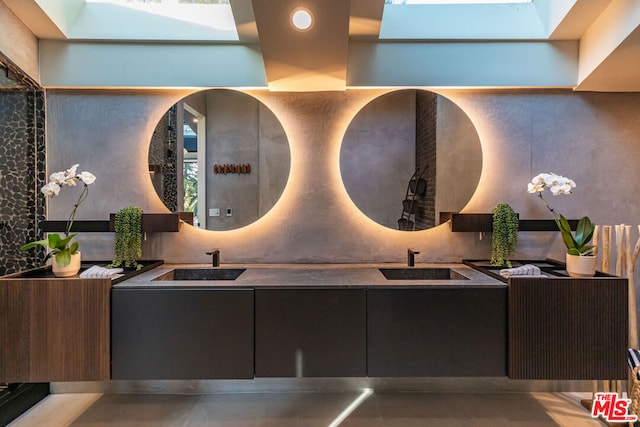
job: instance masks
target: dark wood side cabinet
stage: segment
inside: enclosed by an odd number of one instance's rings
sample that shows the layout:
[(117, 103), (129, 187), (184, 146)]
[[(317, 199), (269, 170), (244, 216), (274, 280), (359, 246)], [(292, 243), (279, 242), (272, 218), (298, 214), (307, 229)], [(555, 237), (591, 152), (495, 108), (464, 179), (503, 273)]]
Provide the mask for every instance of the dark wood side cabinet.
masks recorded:
[(256, 316), (255, 357), (256, 377), (366, 377), (366, 290), (337, 288), (311, 289), (296, 288), (294, 289), (256, 289)]
[(554, 278), (510, 278), (509, 283), (509, 377), (515, 379), (555, 379), (570, 380), (627, 379), (626, 355), (628, 327), (627, 312), (627, 279), (597, 277), (584, 279)]
[(626, 360), (628, 337), (628, 279), (599, 272), (593, 278), (572, 278), (568, 276), (564, 263), (549, 259), (541, 260), (511, 260), (514, 267), (526, 264), (537, 266), (546, 277), (512, 277), (508, 279), (500, 276), (499, 272), (502, 267), (490, 265), (489, 260), (464, 260), (465, 264), (506, 283), (508, 287), (509, 327), (509, 377), (515, 379), (575, 380), (626, 379), (628, 370)]
[(52, 275), (44, 269), (31, 270), (25, 277), (18, 274), (0, 280), (0, 382), (14, 383), (26, 382), (73, 381), (97, 381), (110, 379), (110, 301), (111, 281), (107, 279), (91, 279), (38, 277), (37, 271), (42, 270), (42, 276)]
[(487, 288), (425, 289), (396, 288), (392, 289), (369, 289), (367, 309), (368, 317), (368, 375), (374, 377), (441, 377), (506, 376), (507, 359), (507, 292), (506, 288)]
[(254, 289), (188, 288), (149, 289), (131, 288), (114, 288), (112, 295), (112, 379), (245, 379), (254, 377)]

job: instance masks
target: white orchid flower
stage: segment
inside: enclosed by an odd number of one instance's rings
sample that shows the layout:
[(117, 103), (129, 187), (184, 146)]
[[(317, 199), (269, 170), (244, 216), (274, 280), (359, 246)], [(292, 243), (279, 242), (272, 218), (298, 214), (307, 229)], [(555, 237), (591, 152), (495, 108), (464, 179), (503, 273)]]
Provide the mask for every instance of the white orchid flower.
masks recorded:
[(559, 175), (551, 173), (552, 174), (548, 174), (545, 178), (545, 185), (549, 187), (556, 185), (562, 185), (566, 179), (566, 178), (563, 177)]
[(552, 185), (550, 189), (551, 193), (555, 196), (563, 194), (570, 194), (571, 192), (571, 186), (568, 184), (559, 184), (555, 185)]
[(562, 186), (566, 184), (568, 180), (569, 179), (563, 176), (557, 176), (554, 184), (557, 185)]
[(82, 171), (78, 176), (80, 180), (82, 180), (83, 183), (87, 185), (91, 184), (95, 181), (96, 177), (91, 173), (87, 171)]
[[(57, 234), (51, 234), (48, 239), (32, 242), (22, 246), (20, 250), (27, 250), (39, 245), (47, 247), (51, 250), (49, 255), (55, 255), (57, 261), (61, 266), (65, 266), (69, 264), (69, 254), (78, 252), (79, 242), (72, 242), (72, 238), (78, 233), (71, 234), (73, 224), (77, 210), (88, 194), (88, 185), (94, 182), (96, 178), (91, 172), (84, 171), (78, 175), (76, 171), (79, 165), (75, 164), (69, 169), (65, 171), (56, 172), (50, 175), (50, 181), (40, 189), (46, 197), (57, 196), (63, 186), (67, 185), (72, 186), (76, 186), (78, 181), (82, 181), (83, 185), (81, 191), (69, 217), (65, 230), (64, 239)], [(58, 241), (52, 240), (53, 236), (57, 236)]]
[(61, 188), (57, 183), (53, 182), (49, 182), (49, 183), (42, 187), (41, 192), (47, 197), (53, 196), (57, 196), (59, 193)]
[(544, 190), (544, 185), (529, 183), (528, 186), (528, 192), (530, 193), (543, 192)]
[(549, 177), (549, 174), (543, 173), (541, 173), (533, 178), (531, 181), (532, 184), (537, 185), (542, 185), (544, 184), (547, 177)]
[(79, 166), (79, 164), (74, 164), (71, 168), (66, 171), (68, 177), (69, 176), (74, 176), (76, 175), (76, 171)]
[(50, 181), (59, 185), (63, 185), (65, 181), (66, 177), (65, 173), (63, 172), (57, 172), (50, 175)]
[(571, 189), (577, 187), (574, 181), (564, 176), (553, 173), (541, 173), (534, 177), (528, 187), (528, 192), (532, 193), (539, 192), (543, 192), (545, 187), (549, 187), (553, 195), (570, 194)]
[(564, 216), (553, 209), (546, 200), (543, 194), (545, 188), (549, 187), (550, 192), (555, 196), (571, 194), (571, 190), (576, 187), (576, 183), (572, 180), (564, 176), (552, 173), (548, 174), (540, 174), (533, 178), (531, 183), (528, 184), (528, 193), (537, 193), (537, 195), (552, 214), (557, 224), (567, 248), (567, 254), (574, 255), (592, 255), (594, 247), (589, 244), (593, 236), (595, 227), (587, 216), (581, 217), (578, 223), (577, 230), (582, 230), (574, 234), (568, 225)]
[(75, 186), (76, 184), (75, 180), (78, 178), (76, 172), (77, 168), (79, 165), (78, 164), (74, 164), (71, 168), (66, 171), (65, 175), (64, 184), (71, 186)]

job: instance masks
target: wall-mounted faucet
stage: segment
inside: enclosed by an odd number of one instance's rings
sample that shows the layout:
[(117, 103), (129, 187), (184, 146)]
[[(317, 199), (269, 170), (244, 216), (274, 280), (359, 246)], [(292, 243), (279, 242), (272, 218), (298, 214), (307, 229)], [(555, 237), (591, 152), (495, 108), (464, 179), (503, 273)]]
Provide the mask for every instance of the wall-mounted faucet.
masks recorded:
[(415, 265), (415, 255), (420, 253), (420, 252), (409, 248), (407, 251), (408, 256), (407, 259), (407, 263), (408, 267), (414, 267)]
[(219, 249), (213, 249), (210, 251), (205, 253), (208, 255), (212, 255), (212, 267), (219, 267), (220, 265), (220, 253)]

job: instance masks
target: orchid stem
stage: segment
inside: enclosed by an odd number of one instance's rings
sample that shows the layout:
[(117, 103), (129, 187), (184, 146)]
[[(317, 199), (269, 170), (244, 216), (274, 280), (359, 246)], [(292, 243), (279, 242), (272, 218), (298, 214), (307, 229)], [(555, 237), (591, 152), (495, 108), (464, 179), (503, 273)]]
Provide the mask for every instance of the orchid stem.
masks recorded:
[(67, 225), (65, 233), (65, 238), (69, 235), (75, 218), (76, 212), (79, 206), (82, 202), (87, 197), (88, 193), (88, 188), (87, 184), (84, 184), (84, 187), (78, 199), (74, 205), (74, 207), (67, 222)]
[(554, 218), (555, 221), (558, 222), (560, 218), (560, 215), (551, 207), (543, 196), (541, 192), (539, 193), (538, 194), (539, 198), (541, 199), (547, 208), (551, 213)]

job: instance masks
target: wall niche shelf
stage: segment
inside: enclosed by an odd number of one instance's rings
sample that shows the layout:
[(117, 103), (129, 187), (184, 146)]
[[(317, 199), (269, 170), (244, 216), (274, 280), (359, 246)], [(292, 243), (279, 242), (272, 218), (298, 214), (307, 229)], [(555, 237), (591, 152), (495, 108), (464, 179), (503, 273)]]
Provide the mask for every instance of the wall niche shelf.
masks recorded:
[[(181, 222), (193, 223), (193, 212), (178, 212), (176, 213), (143, 213), (142, 222), (142, 232), (178, 232), (180, 227)], [(115, 227), (115, 214), (110, 214), (110, 220), (75, 220), (71, 229), (72, 232), (113, 232)], [(67, 221), (59, 220), (47, 220), (40, 222), (40, 229), (45, 232), (63, 232), (66, 228)]]
[[(452, 232), (492, 232), (493, 213), (462, 213), (440, 212), (440, 224), (451, 219), (451, 228)], [(551, 219), (519, 219), (519, 231), (558, 231), (555, 221)], [(579, 220), (572, 219), (568, 222), (574, 231)]]

